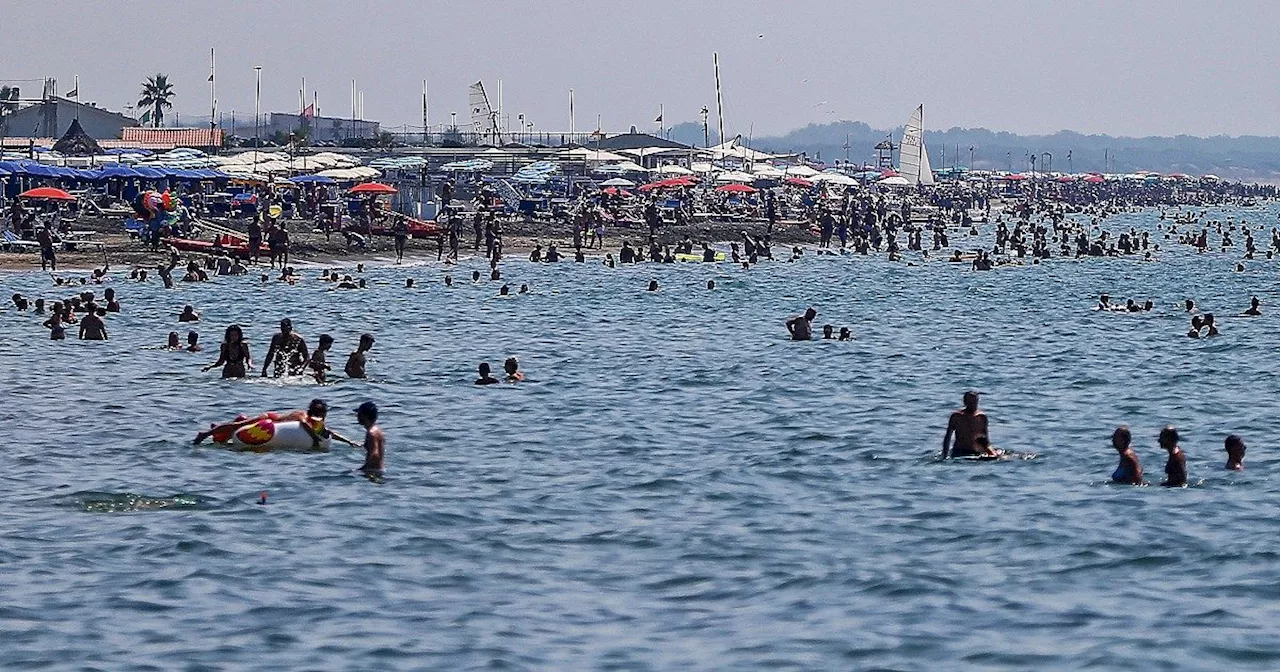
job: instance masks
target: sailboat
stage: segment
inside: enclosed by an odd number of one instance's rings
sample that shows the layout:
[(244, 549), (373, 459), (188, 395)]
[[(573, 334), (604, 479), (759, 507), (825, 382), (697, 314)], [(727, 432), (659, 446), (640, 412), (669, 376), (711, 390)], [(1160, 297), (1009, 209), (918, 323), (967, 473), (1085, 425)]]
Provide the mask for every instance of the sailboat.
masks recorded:
[(914, 112), (904, 127), (903, 138), (901, 144), (899, 174), (907, 179), (911, 185), (935, 185), (926, 147), (924, 143), (923, 114), (922, 103)]
[(497, 114), (493, 109), (481, 81), (478, 81), (469, 86), (469, 105), (471, 109), (471, 116), (474, 132), (480, 136), (491, 136), (496, 142), (498, 133), (497, 120)]

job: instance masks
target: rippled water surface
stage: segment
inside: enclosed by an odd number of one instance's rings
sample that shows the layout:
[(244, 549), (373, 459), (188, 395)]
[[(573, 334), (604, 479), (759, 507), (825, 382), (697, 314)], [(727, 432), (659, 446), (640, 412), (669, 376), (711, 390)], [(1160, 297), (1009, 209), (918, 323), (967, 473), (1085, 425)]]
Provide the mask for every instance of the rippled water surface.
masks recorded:
[[(1166, 243), (1155, 264), (1129, 259), (1060, 260), (981, 273), (940, 261), (893, 265), (878, 257), (815, 257), (751, 268), (696, 264), (609, 269), (598, 265), (505, 263), (508, 282), (531, 284), (532, 295), (497, 299), (498, 283), (466, 281), (477, 260), (452, 269), (458, 286), (445, 290), (439, 265), (369, 269), (367, 291), (335, 291), (311, 277), (296, 287), (235, 277), (175, 289), (115, 279), (125, 312), (109, 319), (111, 342), (50, 342), (34, 315), (0, 311), (0, 639), (0, 668), (191, 669), (1274, 669), (1280, 666), (1280, 531), (1276, 458), (1278, 262), (1259, 260), (1234, 273), (1239, 253), (1197, 255)], [(322, 386), (253, 380), (226, 382), (198, 370), (216, 356), (157, 351), (187, 302), (204, 312), (198, 328), (212, 350), (227, 323), (241, 322), (259, 359), (278, 319), (289, 316), (311, 345), (323, 331), (335, 335), (337, 370), (362, 330), (377, 334), (367, 382), (342, 380)], [(331, 401), (331, 426), (359, 437), (351, 409), (366, 399), (379, 403), (388, 440), (386, 482), (376, 485), (352, 473), (362, 455), (344, 446), (322, 454), (243, 454), (189, 443), (194, 431), (238, 413), (302, 407), (315, 395)], [(1154, 437), (1164, 422), (1180, 426), (1195, 488), (1110, 487), (1110, 430), (1129, 423), (1149, 478), (1158, 481), (1164, 465)], [(983, 391), (995, 445), (1037, 456), (996, 464), (935, 460), (948, 413), (969, 387)], [(787, 343), (782, 322), (812, 304), (819, 324), (853, 327), (855, 342)], [(472, 387), (476, 362), (519, 355), (529, 382), (485, 388)], [(1223, 322), (1220, 339), (1186, 339), (1185, 297), (1193, 297)], [(62, 297), (40, 273), (0, 274), (4, 294)], [(1151, 314), (1092, 312), (1098, 291), (1157, 303)], [(1248, 472), (1223, 472), (1222, 438), (1233, 431), (1249, 442)], [(1237, 318), (1253, 293), (1263, 299), (1264, 318)], [(1157, 219), (1149, 212), (1108, 221), (1151, 228)], [(1231, 213), (1271, 227), (1274, 209)]]

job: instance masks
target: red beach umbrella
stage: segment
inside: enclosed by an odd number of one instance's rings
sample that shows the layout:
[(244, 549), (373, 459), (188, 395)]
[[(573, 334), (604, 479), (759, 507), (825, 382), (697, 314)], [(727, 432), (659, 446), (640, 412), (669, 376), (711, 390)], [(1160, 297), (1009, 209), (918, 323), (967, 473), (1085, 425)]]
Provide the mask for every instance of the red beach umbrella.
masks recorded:
[(389, 194), (397, 193), (398, 189), (385, 184), (373, 182), (359, 184), (350, 190), (351, 193)]
[(25, 198), (70, 201), (75, 201), (76, 198), (63, 190), (51, 187), (38, 187), (19, 194), (19, 197)]
[(1106, 180), (1101, 176), (1097, 175), (1091, 175), (1082, 179), (1087, 183), (1096, 184), (1104, 182)]
[(715, 192), (742, 193), (756, 193), (756, 189), (747, 185), (738, 183), (731, 183), (716, 188)]
[(811, 187), (815, 184), (812, 181), (796, 177), (786, 178), (784, 182), (789, 185), (803, 187)]

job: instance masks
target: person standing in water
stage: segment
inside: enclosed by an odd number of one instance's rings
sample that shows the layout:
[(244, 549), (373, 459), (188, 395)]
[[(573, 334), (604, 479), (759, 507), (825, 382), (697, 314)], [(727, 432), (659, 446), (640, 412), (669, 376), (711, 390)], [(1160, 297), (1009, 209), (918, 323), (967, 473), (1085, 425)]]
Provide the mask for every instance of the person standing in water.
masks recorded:
[(385, 436), (377, 424), (378, 408), (374, 403), (368, 401), (361, 404), (357, 409), (356, 413), (358, 422), (366, 431), (363, 447), (365, 451), (365, 460), (359, 469), (368, 477), (382, 477), (384, 470)]
[(205, 372), (222, 365), (222, 379), (241, 378), (247, 376), (247, 367), (252, 366), (251, 354), (248, 345), (244, 340), (242, 329), (238, 324), (233, 324), (226, 329), (224, 336), (224, 341), (220, 344), (218, 361), (201, 369)]
[[(963, 408), (952, 413), (944, 436), (942, 447), (942, 458), (955, 457), (971, 457), (992, 453), (989, 449), (985, 451), (980, 449), (976, 441), (979, 436), (988, 437), (988, 417), (978, 409), (979, 395), (976, 391), (967, 391), (963, 396)], [(953, 434), (955, 438), (954, 447), (951, 442)]]
[(1243, 460), (1245, 456), (1246, 448), (1242, 438), (1237, 435), (1230, 435), (1225, 439), (1224, 446), (1227, 456), (1227, 460), (1225, 469), (1234, 471), (1244, 471)]
[(1131, 430), (1126, 426), (1120, 426), (1113, 433), (1111, 439), (1113, 447), (1119, 455), (1119, 464), (1110, 477), (1113, 482), (1134, 485), (1140, 485), (1144, 484), (1142, 468), (1138, 456), (1131, 446)]
[(1168, 454), (1165, 471), (1167, 480), (1162, 485), (1169, 487), (1186, 487), (1188, 480), (1185, 454), (1179, 444), (1179, 436), (1178, 431), (1170, 425), (1163, 428), (1160, 433), (1158, 439), (1160, 447), (1166, 450)]
[(293, 331), (291, 320), (287, 318), (280, 321), (280, 333), (273, 335), (268, 351), (264, 359), (261, 376), (266, 377), (268, 368), (274, 363), (274, 377), (279, 377), (287, 375), (299, 375), (304, 371), (306, 363), (309, 359), (307, 347), (303, 338)]
[(373, 347), (375, 340), (371, 333), (365, 333), (361, 335), (357, 349), (349, 355), (344, 370), (347, 376), (351, 378), (358, 378), (362, 379), (366, 377), (366, 353)]
[(802, 315), (787, 321), (786, 325), (792, 341), (806, 341), (812, 339), (812, 323), (817, 314), (816, 310), (811, 307)]

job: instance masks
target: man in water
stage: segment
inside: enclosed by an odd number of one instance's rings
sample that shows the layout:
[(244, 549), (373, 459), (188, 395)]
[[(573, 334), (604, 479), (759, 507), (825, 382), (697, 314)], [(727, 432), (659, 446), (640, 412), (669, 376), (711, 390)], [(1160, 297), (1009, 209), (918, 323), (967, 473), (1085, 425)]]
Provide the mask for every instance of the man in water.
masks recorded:
[(1229, 435), (1225, 440), (1224, 445), (1227, 455), (1226, 470), (1244, 471), (1243, 462), (1246, 450), (1246, 447), (1241, 437), (1237, 435)]
[(384, 471), (384, 461), (385, 439), (383, 432), (377, 425), (378, 407), (372, 402), (364, 402), (357, 409), (356, 413), (358, 422), (366, 431), (363, 447), (366, 455), (365, 460), (359, 469), (368, 477), (380, 477)]
[(802, 315), (787, 321), (786, 326), (790, 334), (791, 340), (796, 341), (804, 341), (811, 340), (812, 336), (812, 323), (817, 314), (816, 310), (811, 307)]
[(79, 340), (108, 340), (108, 336), (106, 326), (103, 318), (107, 314), (104, 308), (95, 308), (90, 303), (90, 311), (80, 320), (79, 329)]
[(298, 333), (293, 332), (291, 320), (287, 318), (280, 321), (280, 333), (273, 335), (268, 351), (264, 359), (261, 377), (266, 377), (269, 366), (275, 362), (274, 377), (280, 377), (286, 375), (301, 375), (309, 358), (308, 350), (304, 340)]
[(1166, 450), (1168, 454), (1165, 471), (1166, 479), (1163, 485), (1169, 487), (1185, 487), (1188, 481), (1185, 454), (1179, 444), (1179, 434), (1173, 426), (1169, 425), (1162, 429), (1159, 435), (1158, 440), (1160, 447)]
[[(984, 450), (975, 442), (978, 436), (988, 436), (988, 417), (978, 409), (979, 395), (976, 391), (967, 391), (963, 396), (963, 408), (952, 413), (944, 437), (942, 447), (942, 458), (955, 457), (971, 457), (983, 455), (994, 455), (990, 448)], [(955, 438), (954, 449), (950, 441), (954, 433)]]
[(491, 375), (491, 366), (486, 362), (479, 363), (478, 370), (479, 378), (475, 381), (475, 385), (480, 386), (496, 384), (500, 382), (499, 380)]
[(349, 378), (366, 378), (366, 353), (373, 347), (375, 340), (371, 333), (365, 333), (361, 335), (357, 350), (349, 355), (344, 371)]

